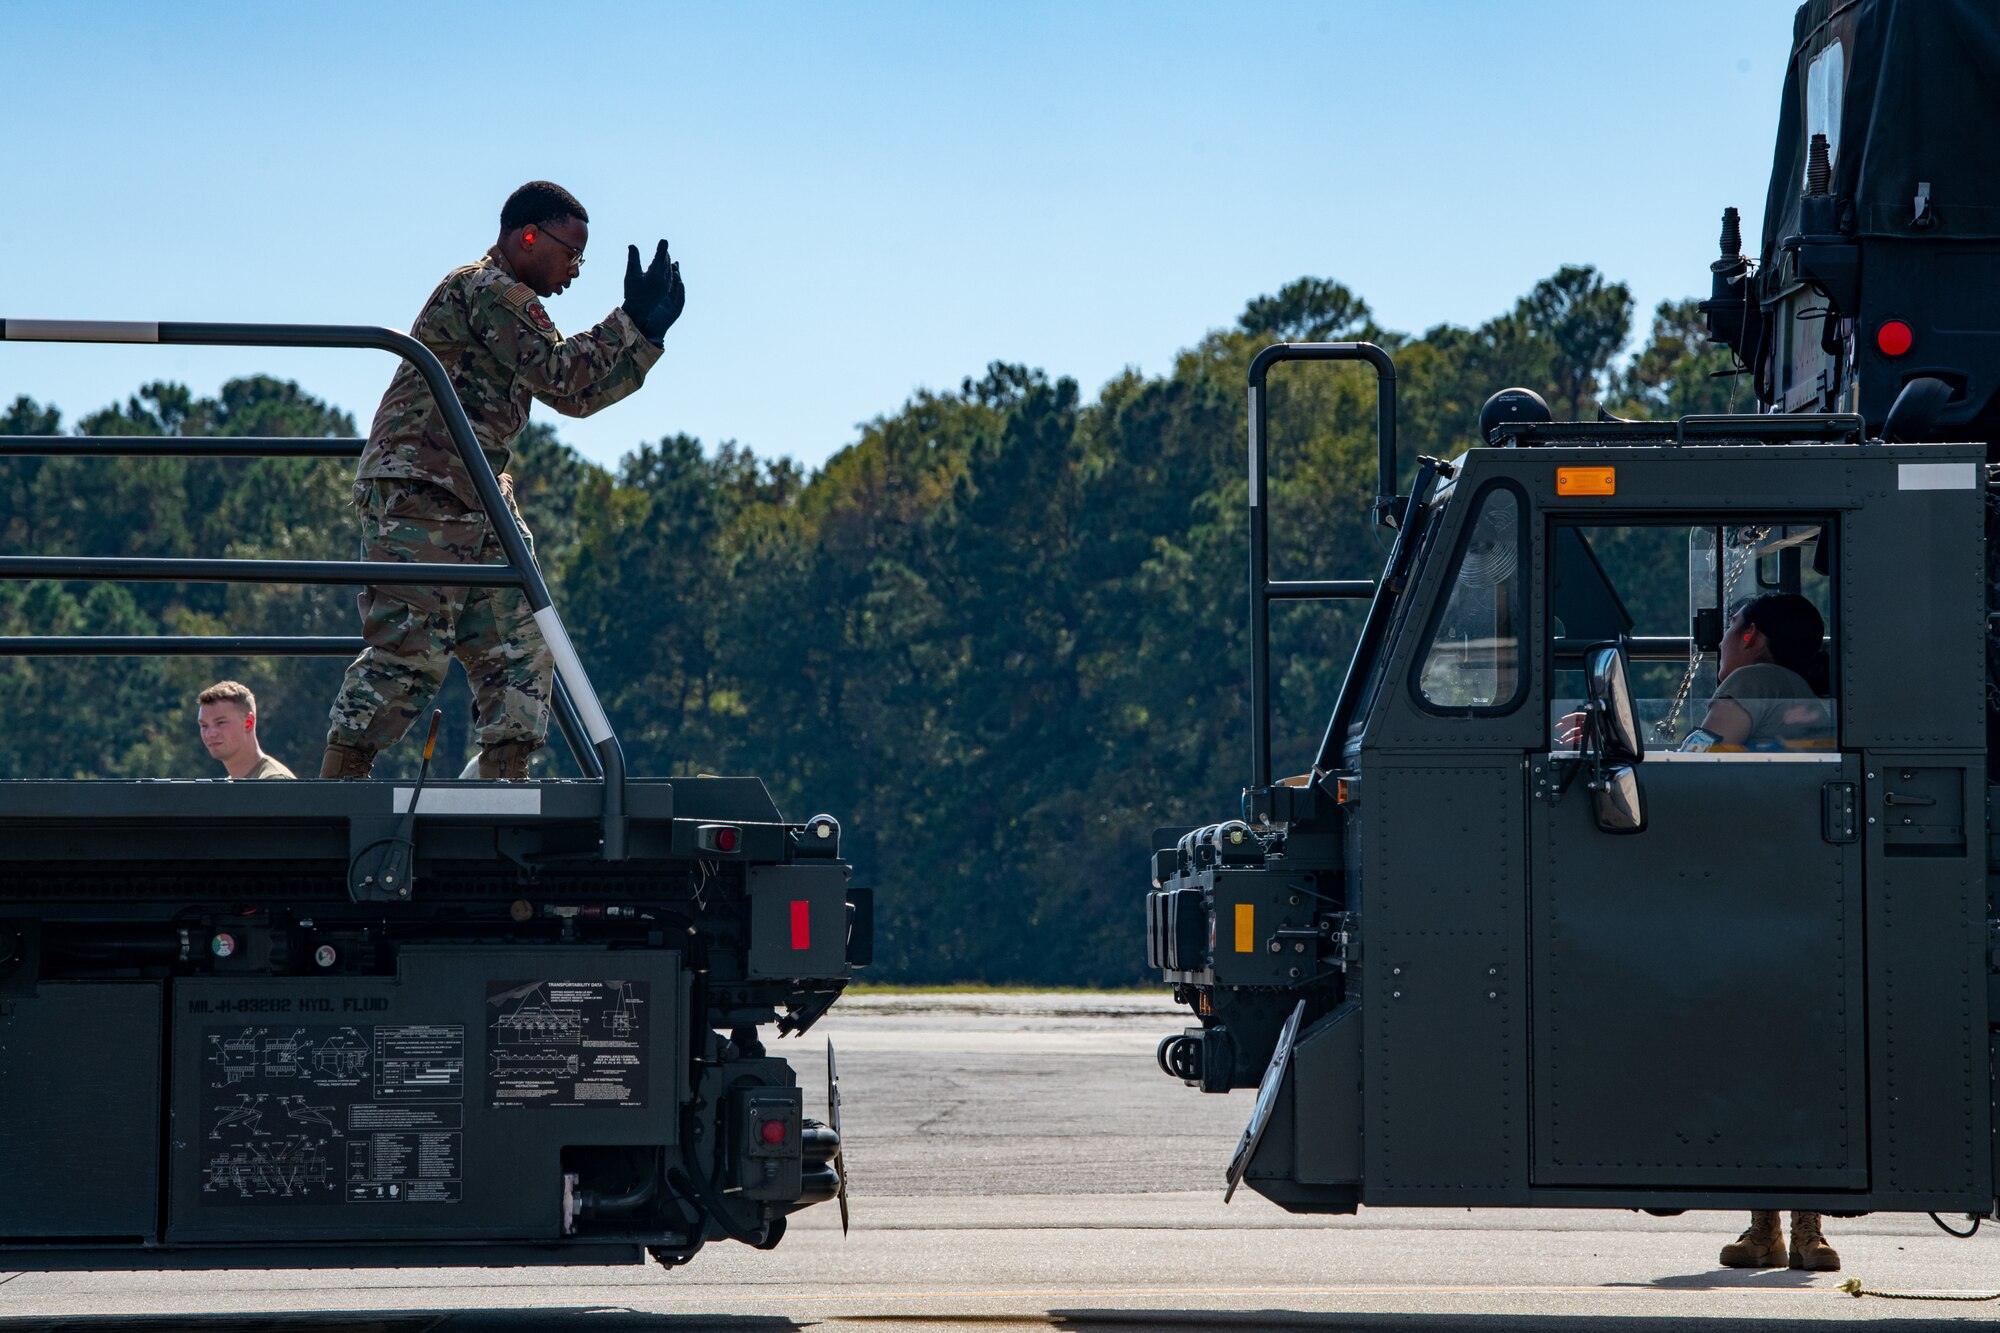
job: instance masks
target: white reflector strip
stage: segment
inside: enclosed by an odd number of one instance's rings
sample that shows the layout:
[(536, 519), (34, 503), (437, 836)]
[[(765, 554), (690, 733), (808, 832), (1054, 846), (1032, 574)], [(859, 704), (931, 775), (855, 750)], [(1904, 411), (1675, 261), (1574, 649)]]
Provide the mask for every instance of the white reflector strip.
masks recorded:
[(9, 340), (153, 343), (159, 342), (159, 326), (157, 322), (116, 321), (40, 320), (8, 319), (4, 321), (5, 337)]
[[(506, 816), (539, 815), (541, 811), (541, 792), (537, 787), (509, 786), (466, 788), (426, 788), (419, 799), (417, 813), (421, 815), (502, 815)], [(392, 795), (392, 813), (407, 813), (414, 787), (396, 787)]]
[(613, 735), (612, 729), (562, 623), (554, 608), (549, 607), (535, 613), (534, 619), (550, 649), (557, 671), (566, 685), (587, 734), (593, 744), (602, 743)]
[(1948, 463), (1899, 463), (1898, 489), (1905, 490), (1978, 489), (1978, 464), (1971, 462), (1952, 462)]
[(1257, 461), (1260, 442), (1258, 434), (1258, 411), (1260, 400), (1260, 390), (1253, 386), (1249, 391), (1248, 419), (1249, 423), (1248, 487), (1250, 507), (1255, 508), (1260, 505), (1261, 499), (1259, 491)]
[(1708, 751), (1704, 752), (1648, 751), (1643, 762), (1763, 764), (1785, 763), (1796, 764), (1839, 764), (1843, 757), (1837, 750), (1810, 752), (1786, 752)]

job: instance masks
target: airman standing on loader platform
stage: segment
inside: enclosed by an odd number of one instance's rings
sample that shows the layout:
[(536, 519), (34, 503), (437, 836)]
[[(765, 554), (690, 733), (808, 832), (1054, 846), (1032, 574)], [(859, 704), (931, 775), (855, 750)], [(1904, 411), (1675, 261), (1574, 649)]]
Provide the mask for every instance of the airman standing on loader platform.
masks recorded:
[[(451, 272), (428, 299), (411, 332), (439, 357), (499, 478), (513, 521), (527, 537), (505, 469), (510, 444), (525, 425), (533, 398), (571, 416), (585, 417), (635, 392), (661, 354), (661, 339), (684, 308), (684, 289), (664, 239), (642, 272), (636, 247), (629, 247), (623, 304), (592, 330), (564, 339), (539, 300), (565, 290), (580, 270), (588, 237), (588, 214), (568, 190), (541, 180), (514, 191), (501, 212), (499, 240), (480, 261)], [(367, 778), (377, 752), (399, 739), (435, 696), (455, 655), (467, 671), (473, 694), (480, 778), (525, 780), (530, 756), (546, 739), (552, 687), (552, 661), (522, 594), (516, 589), (370, 587), (359, 596), (366, 649), (349, 667), (332, 710), (322, 778)], [(363, 560), (493, 564), (502, 558), (497, 537), (430, 392), (412, 364), (398, 369), (374, 419), (356, 477), (353, 501), (362, 514)]]

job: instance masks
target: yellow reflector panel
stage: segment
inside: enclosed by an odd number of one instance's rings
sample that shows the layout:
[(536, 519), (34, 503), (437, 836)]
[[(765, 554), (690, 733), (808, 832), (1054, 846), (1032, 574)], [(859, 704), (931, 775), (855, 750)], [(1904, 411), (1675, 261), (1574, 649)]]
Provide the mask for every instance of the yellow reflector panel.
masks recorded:
[(1578, 496), (1609, 496), (1615, 494), (1615, 469), (1610, 467), (1558, 467), (1556, 491), (1559, 497)]
[(1235, 952), (1254, 952), (1254, 905), (1245, 903), (1235, 905)]

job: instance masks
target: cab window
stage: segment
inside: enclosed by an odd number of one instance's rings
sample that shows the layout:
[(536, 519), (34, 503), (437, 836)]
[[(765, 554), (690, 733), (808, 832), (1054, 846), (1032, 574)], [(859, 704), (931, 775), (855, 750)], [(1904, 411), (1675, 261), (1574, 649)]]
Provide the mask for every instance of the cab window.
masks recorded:
[[(1584, 704), (1583, 653), (1593, 644), (1622, 638), (1627, 642), (1635, 699), (1649, 752), (1725, 753), (1833, 750), (1838, 727), (1833, 671), (1832, 525), (1790, 517), (1689, 525), (1592, 526), (1559, 524), (1551, 532), (1551, 732), (1556, 748), (1564, 748), (1565, 721)], [(1769, 632), (1739, 622), (1746, 613), (1768, 623)], [(1754, 649), (1745, 649), (1745, 634), (1753, 628)], [(1719, 679), (1726, 660), (1730, 680)]]
[(1525, 619), (1523, 585), (1525, 564), (1520, 498), (1509, 486), (1493, 486), (1483, 496), (1457, 553), (1447, 597), (1433, 621), (1415, 677), (1416, 695), (1430, 711), (1472, 714), (1505, 712), (1518, 702), (1523, 686), (1522, 649)]

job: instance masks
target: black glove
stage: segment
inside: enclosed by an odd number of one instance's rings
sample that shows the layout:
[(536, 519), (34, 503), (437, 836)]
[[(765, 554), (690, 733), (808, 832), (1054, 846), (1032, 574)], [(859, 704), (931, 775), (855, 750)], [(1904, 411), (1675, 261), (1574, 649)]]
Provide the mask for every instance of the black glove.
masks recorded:
[(670, 260), (667, 241), (660, 240), (652, 263), (642, 273), (637, 246), (628, 246), (628, 261), (624, 284), (625, 296), (622, 307), (649, 340), (658, 343), (683, 310), (685, 297), (677, 265)]

